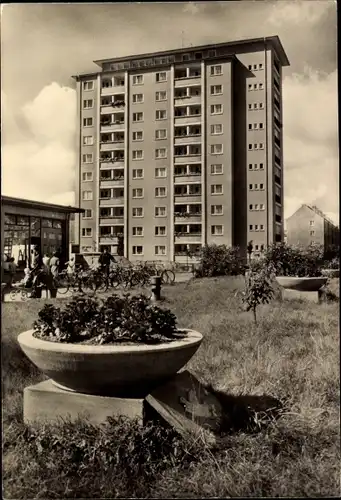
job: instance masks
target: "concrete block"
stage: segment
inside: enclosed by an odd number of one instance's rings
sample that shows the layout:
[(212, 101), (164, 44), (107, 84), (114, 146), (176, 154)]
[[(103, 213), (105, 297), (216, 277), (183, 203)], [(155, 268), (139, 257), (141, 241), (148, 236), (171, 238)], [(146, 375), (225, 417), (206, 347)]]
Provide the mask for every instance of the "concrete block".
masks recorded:
[(320, 303), (321, 301), (321, 292), (319, 291), (312, 291), (306, 292), (294, 290), (287, 289), (283, 289), (282, 293), (282, 297), (285, 301), (285, 299), (290, 300), (304, 300), (309, 301), (315, 303)]
[(97, 396), (64, 390), (54, 385), (50, 379), (34, 385), (24, 388), (24, 422), (29, 423), (34, 421), (38, 423), (51, 423), (56, 421), (60, 418), (67, 419), (74, 421), (79, 417), (87, 418), (90, 423), (97, 424), (104, 423), (108, 416), (114, 417), (123, 416), (130, 418), (143, 418), (143, 399), (124, 398), (120, 398), (101, 396)]

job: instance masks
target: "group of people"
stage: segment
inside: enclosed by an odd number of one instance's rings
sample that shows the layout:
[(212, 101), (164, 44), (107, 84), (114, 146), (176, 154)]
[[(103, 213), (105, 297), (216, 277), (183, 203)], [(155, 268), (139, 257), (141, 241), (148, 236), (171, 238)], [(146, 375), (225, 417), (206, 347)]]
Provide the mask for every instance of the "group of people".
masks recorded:
[[(28, 264), (24, 271), (24, 277), (20, 284), (33, 289), (33, 297), (34, 295), (34, 291), (40, 283), (48, 287), (50, 289), (54, 288), (54, 279), (58, 278), (61, 265), (59, 257), (57, 252), (54, 252), (51, 256), (46, 253), (42, 256), (39, 247), (35, 246), (31, 253), (31, 265)], [(100, 271), (108, 275), (110, 270), (111, 265), (117, 262), (107, 249), (104, 249), (99, 257), (98, 264)], [(17, 266), (13, 257), (6, 257), (8, 272), (11, 276), (10, 281), (10, 286), (11, 286), (15, 275)], [(72, 258), (66, 264), (66, 269), (68, 274), (74, 273), (76, 269), (75, 260), (76, 259)]]

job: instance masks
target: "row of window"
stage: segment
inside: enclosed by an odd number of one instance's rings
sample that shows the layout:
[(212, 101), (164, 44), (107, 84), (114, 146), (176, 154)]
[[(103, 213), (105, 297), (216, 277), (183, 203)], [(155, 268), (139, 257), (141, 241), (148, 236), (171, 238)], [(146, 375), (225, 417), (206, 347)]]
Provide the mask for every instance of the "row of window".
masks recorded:
[[(210, 88), (210, 95), (214, 96), (217, 95), (222, 95), (223, 93), (223, 86), (221, 85), (211, 85)], [(162, 101), (166, 101), (167, 99), (167, 91), (159, 91), (155, 92), (155, 101), (159, 102)], [(132, 100), (133, 104), (142, 103), (144, 103), (144, 95), (143, 93), (139, 93), (137, 94), (133, 94), (132, 96)], [(178, 98), (181, 98), (185, 96), (179, 95)], [(196, 94), (200, 96), (200, 93)]]
[(249, 190), (264, 190), (264, 184), (262, 183), (260, 184), (249, 184)]
[(265, 210), (265, 208), (264, 204), (250, 204), (249, 206), (249, 210), (252, 211)]
[[(155, 83), (167, 82), (167, 72), (157, 72), (155, 75)], [(215, 76), (222, 75), (222, 65), (215, 65), (210, 67), (210, 75)], [(132, 84), (135, 85), (142, 85), (144, 82), (144, 74), (138, 75), (133, 75)], [(94, 81), (87, 81), (83, 83), (83, 89), (86, 91), (90, 91), (94, 90)], [(124, 85), (124, 78), (119, 83), (121, 86)], [(102, 81), (103, 85), (101, 86), (107, 86)], [(198, 75), (195, 76), (200, 76), (200, 71)]]
[[(224, 215), (223, 214), (223, 205), (211, 205), (211, 207), (210, 214), (216, 216)], [(86, 209), (82, 216), (85, 219), (91, 219), (93, 216), (93, 210), (91, 209)], [(166, 209), (166, 207), (155, 207), (155, 210), (154, 215), (157, 216), (165, 216), (166, 214), (166, 210), (165, 212), (158, 210), (161, 209)], [(200, 208), (197, 212), (193, 212), (193, 215), (201, 215), (201, 208), (199, 204), (199, 208)], [(121, 209), (120, 212), (119, 216), (123, 216), (123, 209)], [(260, 209), (262, 210), (264, 209), (264, 205), (260, 205)], [(118, 217), (116, 215), (112, 215), (112, 218)], [(162, 215), (159, 214), (162, 213)], [(251, 204), (250, 207), (252, 206)], [(256, 204), (255, 207), (257, 206)]]
[[(180, 165), (175, 167), (175, 175), (195, 175), (201, 173), (201, 165), (190, 165), (190, 169), (187, 169), (186, 165)], [(122, 179), (124, 176), (123, 174), (119, 174), (112, 176), (112, 171), (101, 171), (101, 180), (116, 180), (112, 178), (115, 177), (118, 179)], [(155, 178), (167, 178), (167, 167), (155, 167)], [(223, 174), (223, 164), (211, 164), (211, 175), (218, 175)], [(144, 179), (144, 171), (143, 167), (138, 169), (132, 169), (132, 179)], [(82, 172), (82, 182), (88, 182), (93, 181), (93, 172)]]
[(264, 168), (264, 164), (262, 163), (258, 164), (249, 164), (249, 170), (263, 170)]
[(263, 130), (263, 123), (251, 123), (248, 125), (248, 129), (251, 130)]
[(248, 147), (249, 151), (252, 150), (263, 150), (264, 148), (264, 144), (262, 143), (255, 143), (253, 144), (249, 144)]
[(264, 225), (259, 225), (255, 224), (257, 225), (249, 225), (249, 230), (252, 231), (264, 231)]
[(248, 65), (248, 69), (251, 71), (263, 70), (264, 68), (263, 64), (261, 63), (258, 64)]
[(261, 81), (260, 83), (248, 84), (248, 91), (262, 90), (264, 89), (264, 85)]
[[(223, 108), (222, 104), (214, 104), (210, 106), (210, 115), (223, 114)], [(133, 114), (133, 122), (140, 122), (144, 121), (144, 112), (137, 112)], [(165, 119), (167, 118), (167, 110), (156, 110), (156, 120)], [(94, 103), (94, 99), (87, 99), (83, 101), (83, 109), (89, 109), (93, 108)], [(194, 113), (198, 116), (200, 116), (200, 113)], [(263, 109), (263, 102), (262, 105), (259, 109)], [(257, 104), (256, 106), (254, 109), (257, 109)], [(220, 86), (214, 86), (217, 87), (222, 87)], [(217, 93), (213, 95), (218, 95)]]

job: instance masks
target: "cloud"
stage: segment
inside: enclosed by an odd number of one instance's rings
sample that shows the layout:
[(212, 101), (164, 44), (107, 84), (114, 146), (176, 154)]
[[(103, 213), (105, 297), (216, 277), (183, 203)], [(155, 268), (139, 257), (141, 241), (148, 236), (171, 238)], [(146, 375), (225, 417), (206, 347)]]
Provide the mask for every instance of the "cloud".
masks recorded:
[(8, 141), (3, 139), (2, 154), (3, 171), (2, 176), (2, 190), (5, 195), (15, 196), (43, 201), (61, 193), (73, 190), (76, 160), (74, 144), (76, 125), (76, 92), (71, 89), (62, 87), (54, 82), (41, 91), (32, 102), (27, 103), (18, 114), (26, 123), (27, 127), (26, 132), (19, 129), (11, 119), (11, 110), (8, 106), (6, 95), (1, 95), (5, 106), (4, 126), (5, 134), (13, 136), (15, 130), (14, 140)]
[(339, 205), (338, 192), (338, 128), (337, 105), (337, 78), (336, 71), (328, 75), (306, 68), (301, 75), (294, 74), (284, 79), (283, 87), (284, 178), (285, 210), (285, 217), (290, 216), (302, 203), (315, 204), (322, 210), (337, 213)]
[(330, 6), (334, 2), (326, 2), (325, 0), (319, 1), (320, 0), (310, 1), (294, 1), (285, 1), (277, 2), (273, 5), (268, 17), (268, 22), (269, 22), (276, 26), (280, 26), (284, 24), (296, 25), (300, 25), (302, 22), (311, 24), (315, 24), (320, 21), (323, 16), (325, 16)]

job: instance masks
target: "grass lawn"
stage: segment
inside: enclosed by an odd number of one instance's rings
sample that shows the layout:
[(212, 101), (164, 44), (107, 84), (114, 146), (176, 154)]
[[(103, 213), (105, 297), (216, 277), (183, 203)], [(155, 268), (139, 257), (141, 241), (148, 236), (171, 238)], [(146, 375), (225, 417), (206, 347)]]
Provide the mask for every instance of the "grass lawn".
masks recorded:
[[(317, 305), (303, 302), (275, 302), (259, 308), (257, 328), (253, 325), (252, 315), (241, 310), (235, 292), (241, 285), (241, 278), (218, 278), (192, 281), (165, 288), (165, 304), (177, 315), (179, 326), (197, 329), (204, 334), (203, 344), (187, 366), (202, 381), (230, 394), (271, 395), (284, 402), (284, 410), (278, 420), (259, 426), (259, 432), (238, 431), (225, 436), (223, 446), (213, 451), (200, 444), (186, 441), (163, 429), (151, 426), (141, 430), (136, 422), (115, 421), (96, 428), (84, 422), (65, 423), (36, 430), (28, 428), (22, 423), (22, 392), (24, 387), (43, 378), (24, 356), (15, 342), (17, 334), (30, 328), (42, 304), (40, 300), (24, 303), (4, 303), (2, 309), (3, 420), (4, 424), (3, 461), (4, 497), (17, 499), (54, 498), (114, 498), (123, 497), (146, 498), (259, 497), (328, 497), (340, 495), (340, 412), (339, 359), (339, 303)], [(333, 289), (338, 290), (338, 280), (334, 280)]]

